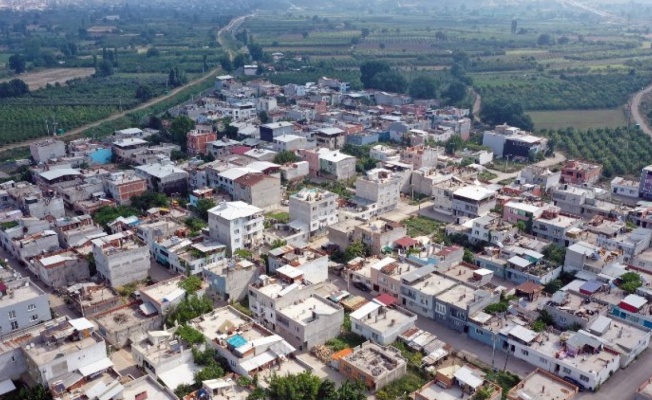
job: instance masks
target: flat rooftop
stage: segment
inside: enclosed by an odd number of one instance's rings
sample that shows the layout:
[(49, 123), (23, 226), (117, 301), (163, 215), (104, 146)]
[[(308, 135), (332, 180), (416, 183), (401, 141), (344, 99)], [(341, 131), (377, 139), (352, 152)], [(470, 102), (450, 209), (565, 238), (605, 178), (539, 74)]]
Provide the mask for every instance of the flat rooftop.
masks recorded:
[(124, 384), (124, 391), (123, 393), (124, 399), (135, 399), (137, 395), (145, 392), (148, 394), (148, 398), (159, 400), (176, 400), (178, 398), (163, 387), (153, 378), (148, 375), (147, 375)]
[(117, 309), (93, 318), (98, 324), (103, 326), (110, 332), (120, 331), (120, 330), (125, 329), (130, 326), (134, 326), (143, 322), (157, 317), (158, 316), (152, 316), (148, 317), (144, 316), (137, 306), (127, 307)]
[(439, 275), (432, 275), (427, 278), (420, 281), (415, 284), (411, 285), (411, 287), (427, 295), (437, 295), (453, 287), (458, 284), (458, 282)]
[(222, 337), (226, 337), (228, 332), (235, 332), (240, 327), (252, 327), (252, 329), (241, 329), (240, 335), (248, 341), (270, 336), (270, 333), (259, 328), (252, 319), (232, 308), (228, 306), (218, 309), (216, 309), (206, 314), (191, 321), (190, 325), (204, 334), (210, 340), (214, 340)]
[[(61, 354), (69, 354), (77, 352), (101, 342), (104, 340), (96, 333), (94, 331), (90, 336), (78, 341), (65, 341), (58, 345), (48, 345), (41, 336), (36, 340), (29, 342), (29, 350), (27, 346), (23, 346), (26, 352), (34, 361), (36, 365), (43, 365), (51, 362), (60, 357)], [(73, 327), (69, 328), (71, 335), (73, 332)]]
[[(600, 314), (605, 314), (608, 310), (608, 306), (604, 304), (592, 301), (587, 302), (585, 298), (572, 292), (566, 291), (562, 301), (558, 301), (562, 304), (554, 304), (553, 307), (576, 316), (584, 319), (588, 321), (595, 315)], [(553, 296), (554, 301), (559, 299)], [(562, 298), (560, 293), (557, 297)]]
[(45, 294), (45, 293), (27, 278), (18, 280), (2, 284), (7, 286), (6, 295), (3, 295), (0, 299), (0, 307), (7, 307), (33, 299)]
[(182, 276), (177, 276), (140, 289), (140, 293), (145, 295), (154, 300), (160, 303), (163, 302), (165, 297), (173, 294), (180, 291), (184, 291), (177, 284), (182, 281)]
[(401, 365), (406, 364), (406, 360), (400, 355), (400, 351), (391, 346), (383, 347), (369, 341), (364, 343), (360, 346), (355, 348), (353, 353), (342, 358), (359, 369), (364, 371), (368, 371), (376, 378), (400, 367)]
[(316, 320), (315, 315), (324, 315), (324, 316), (336, 314), (339, 310), (333, 305), (329, 304), (325, 301), (314, 297), (311, 297), (282, 309), (279, 312), (304, 326)]
[(455, 305), (456, 307), (465, 308), (470, 304), (475, 301), (474, 294), (477, 289), (475, 288), (460, 284), (437, 296), (437, 300), (446, 303)]
[(551, 399), (562, 400), (570, 400), (577, 392), (578, 388), (574, 385), (552, 374), (542, 370), (537, 369), (510, 390), (509, 395), (521, 400), (547, 400)]

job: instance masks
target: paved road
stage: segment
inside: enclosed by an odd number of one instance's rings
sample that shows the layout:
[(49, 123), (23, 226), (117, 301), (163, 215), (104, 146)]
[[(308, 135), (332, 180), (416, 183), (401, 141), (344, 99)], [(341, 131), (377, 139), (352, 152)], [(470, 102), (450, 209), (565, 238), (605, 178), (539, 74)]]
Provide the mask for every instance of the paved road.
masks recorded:
[[(428, 318), (418, 315), (416, 326), (437, 336), (439, 339), (452, 346), (458, 351), (462, 351), (488, 365), (492, 365), (492, 348), (472, 339), (468, 338), (467, 335), (447, 328)], [(507, 354), (497, 349), (494, 356), (494, 366), (499, 369), (503, 369), (507, 359), (507, 369), (512, 372), (524, 377), (535, 369), (531, 365), (513, 357), (507, 358)], [(370, 293), (361, 291), (346, 282), (343, 278), (330, 273), (329, 277), (332, 282), (340, 288), (346, 290), (355, 295), (371, 299)]]
[[(563, 162), (567, 159), (562, 153), (556, 152), (554, 156), (546, 159), (534, 164), (540, 167), (549, 167)], [(491, 180), (492, 183), (497, 183), (503, 180), (507, 179), (516, 178), (518, 175), (518, 171), (511, 173), (506, 173), (491, 169), (487, 169), (491, 172), (499, 176)]]
[(643, 116), (640, 111), (640, 107), (643, 97), (648, 93), (652, 92), (652, 85), (649, 85), (634, 95), (631, 102), (630, 110), (632, 117), (636, 124), (639, 124), (641, 130), (648, 135), (652, 137), (652, 130)]
[(472, 112), (474, 119), (475, 122), (480, 122), (479, 113), (480, 113), (481, 105), (481, 97), (474, 88), (472, 91), (474, 95), (474, 102), (472, 108)]
[(225, 48), (230, 57), (234, 56), (233, 55), (233, 49), (229, 49), (224, 42), (222, 37), (223, 33), (227, 32), (231, 32), (239, 27), (242, 22), (247, 18), (254, 16), (254, 14), (249, 15), (241, 16), (233, 19), (224, 27), (219, 30), (217, 34), (217, 40), (221, 47)]

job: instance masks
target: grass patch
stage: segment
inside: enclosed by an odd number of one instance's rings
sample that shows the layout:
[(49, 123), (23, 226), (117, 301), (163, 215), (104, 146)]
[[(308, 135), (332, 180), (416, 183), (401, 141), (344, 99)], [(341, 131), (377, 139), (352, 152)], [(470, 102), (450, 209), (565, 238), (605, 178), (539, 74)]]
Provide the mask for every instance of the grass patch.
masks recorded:
[(498, 177), (498, 175), (492, 172), (486, 170), (484, 171), (483, 171), (478, 174), (478, 178), (479, 180), (490, 181)]
[(379, 400), (393, 400), (403, 398), (405, 394), (409, 394), (421, 388), (428, 380), (426, 377), (411, 370), (408, 370), (407, 374), (403, 377), (393, 382), (379, 390), (376, 394), (376, 398)]
[(324, 344), (328, 347), (334, 352), (336, 352), (348, 348), (353, 348), (359, 346), (367, 340), (363, 337), (352, 332), (346, 332), (341, 334), (335, 338), (329, 340)]
[(269, 219), (275, 220), (279, 223), (288, 223), (290, 218), (290, 216), (288, 212), (272, 212), (274, 213), (270, 213), (266, 214), (266, 218)]
[(438, 237), (444, 234), (444, 224), (438, 221), (422, 216), (418, 216), (409, 219), (403, 222), (407, 229), (407, 235), (412, 237), (419, 236), (436, 236)]
[(604, 127), (614, 128), (627, 125), (627, 122), (623, 111), (620, 107), (615, 109), (581, 110), (551, 111), (532, 111), (527, 113), (532, 119), (537, 130), (542, 129), (564, 129), (568, 127), (573, 127), (576, 129), (606, 128)]
[(502, 399), (506, 399), (507, 393), (515, 386), (519, 383), (521, 379), (516, 375), (510, 372), (506, 371), (498, 371), (494, 372), (490, 370), (486, 370), (486, 379), (495, 383), (501, 387), (503, 391)]
[(252, 318), (254, 317), (253, 313), (249, 308), (249, 302), (247, 297), (243, 301), (239, 302), (235, 302), (231, 304), (233, 307), (243, 314), (244, 314)]
[(137, 289), (137, 283), (134, 282), (123, 286), (117, 289), (118, 294), (123, 297), (127, 298), (133, 294)]

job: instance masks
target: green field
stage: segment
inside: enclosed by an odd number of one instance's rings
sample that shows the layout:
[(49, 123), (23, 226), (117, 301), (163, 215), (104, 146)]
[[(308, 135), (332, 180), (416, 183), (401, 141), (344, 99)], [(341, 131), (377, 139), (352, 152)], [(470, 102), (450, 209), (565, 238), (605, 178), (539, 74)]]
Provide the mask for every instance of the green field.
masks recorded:
[(625, 126), (627, 122), (622, 108), (616, 109), (580, 110), (548, 111), (533, 111), (526, 113), (532, 117), (536, 130), (547, 129), (564, 129), (568, 127), (573, 127), (577, 129), (582, 130), (593, 128), (613, 128)]

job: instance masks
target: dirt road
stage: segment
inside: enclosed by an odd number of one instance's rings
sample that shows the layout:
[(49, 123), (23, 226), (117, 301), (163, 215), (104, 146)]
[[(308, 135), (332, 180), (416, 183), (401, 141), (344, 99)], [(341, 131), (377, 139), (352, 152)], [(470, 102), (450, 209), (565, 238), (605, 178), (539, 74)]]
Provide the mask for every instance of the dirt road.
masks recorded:
[[(59, 138), (68, 138), (76, 136), (89, 129), (96, 127), (105, 122), (112, 121), (122, 117), (132, 112), (141, 110), (160, 103), (174, 96), (183, 90), (202, 82), (215, 76), (217, 72), (222, 68), (217, 68), (210, 71), (206, 74), (184, 85), (174, 89), (162, 96), (152, 99), (147, 102), (143, 103), (132, 109), (120, 112), (103, 119), (71, 130), (62, 135), (56, 137)], [(237, 28), (244, 20), (253, 15), (248, 15), (235, 18), (218, 32), (217, 39), (223, 47), (224, 46), (221, 40), (221, 34), (226, 31), (230, 31)], [(3, 146), (0, 147), (0, 151), (4, 151), (26, 146), (43, 141), (44, 137), (28, 140)], [(225, 49), (230, 53), (232, 49)]]
[(472, 92), (474, 96), (474, 101), (472, 109), (472, 112), (474, 119), (475, 122), (480, 122), (479, 113), (480, 113), (481, 105), (481, 96), (474, 90), (476, 89), (472, 89)]
[(631, 115), (635, 123), (639, 125), (641, 130), (648, 135), (652, 137), (652, 130), (643, 116), (640, 111), (640, 107), (643, 97), (648, 93), (652, 92), (652, 85), (649, 85), (638, 92), (633, 96), (630, 108)]

